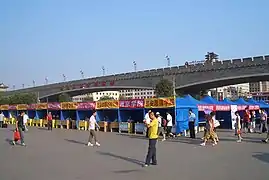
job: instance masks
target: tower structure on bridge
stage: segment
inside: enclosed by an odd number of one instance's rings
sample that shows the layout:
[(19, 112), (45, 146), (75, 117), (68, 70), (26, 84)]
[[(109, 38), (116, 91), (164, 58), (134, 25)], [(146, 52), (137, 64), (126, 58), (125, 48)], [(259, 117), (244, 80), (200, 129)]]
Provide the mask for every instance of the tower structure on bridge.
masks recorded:
[(7, 90), (9, 87), (8, 86), (3, 84), (4, 83), (0, 83), (0, 92), (7, 91)]

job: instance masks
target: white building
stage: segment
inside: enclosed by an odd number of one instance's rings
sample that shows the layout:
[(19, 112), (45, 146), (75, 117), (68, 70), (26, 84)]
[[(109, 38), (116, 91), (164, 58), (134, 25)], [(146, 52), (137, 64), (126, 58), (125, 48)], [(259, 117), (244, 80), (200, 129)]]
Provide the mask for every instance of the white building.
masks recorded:
[(123, 97), (129, 99), (140, 99), (151, 98), (155, 97), (155, 92), (154, 90), (144, 89), (131, 89), (127, 90), (121, 90), (120, 93), (120, 97)]
[(269, 92), (269, 81), (264, 81), (262, 82), (258, 82), (250, 83), (250, 84), (249, 88), (251, 93), (254, 92)]
[(249, 88), (250, 88), (249, 83), (245, 83), (241, 84), (233, 85), (228, 86), (220, 87), (212, 89), (210, 91), (211, 96), (219, 100), (223, 100), (224, 98), (228, 98), (232, 100), (235, 100), (241, 97), (250, 97)]
[(103, 91), (101, 92), (96, 92), (83, 95), (75, 96), (72, 98), (74, 102), (82, 102), (86, 100), (91, 99), (94, 101), (96, 101), (101, 100), (99, 99), (105, 96), (111, 97), (112, 98), (116, 100), (120, 99), (119, 98), (119, 91)]

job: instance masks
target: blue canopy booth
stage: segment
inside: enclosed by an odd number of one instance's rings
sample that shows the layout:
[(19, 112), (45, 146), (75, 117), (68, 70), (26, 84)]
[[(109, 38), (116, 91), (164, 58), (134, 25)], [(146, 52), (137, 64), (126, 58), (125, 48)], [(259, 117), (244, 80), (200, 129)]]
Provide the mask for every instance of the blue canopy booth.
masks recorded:
[(16, 105), (9, 105), (9, 118), (16, 118), (18, 116), (18, 112), (17, 107)]
[(27, 116), (28, 114), (29, 119), (33, 119), (37, 116), (36, 105), (37, 104), (32, 104), (28, 105), (27, 112)]
[(5, 117), (6, 118), (10, 118), (9, 107), (9, 105), (0, 105), (0, 108), (3, 113)]
[(210, 96), (205, 96), (202, 100), (202, 101), (215, 106), (216, 117), (217, 118), (215, 119), (220, 121), (220, 128), (231, 129), (232, 127), (231, 107), (230, 104), (224, 101), (219, 101), (215, 99)]
[(110, 100), (106, 101), (100, 101), (96, 102), (97, 114), (96, 120), (99, 121), (98, 123), (101, 129), (102, 130), (106, 132), (109, 124), (113, 122), (118, 124), (119, 116), (119, 101), (117, 100)]
[(54, 103), (48, 103), (48, 112), (51, 112), (53, 119), (54, 120), (60, 120), (61, 114), (61, 107), (60, 103), (56, 102), (52, 102)]
[(95, 108), (95, 102), (80, 102), (82, 103), (78, 103), (78, 105), (76, 113), (76, 119), (77, 121), (76, 126), (80, 128), (78, 129), (84, 128), (82, 129), (87, 130), (88, 126), (88, 124), (86, 120), (90, 118), (92, 116), (93, 112), (93, 111)]
[[(196, 103), (196, 101), (189, 101), (188, 98), (176, 98), (176, 124), (176, 134), (178, 134), (184, 132), (184, 131), (189, 129), (189, 124), (188, 126), (189, 118), (189, 110), (191, 109), (194, 114), (198, 117), (198, 107)], [(198, 125), (198, 121), (197, 120), (196, 125)]]
[(139, 132), (138, 126), (143, 126), (143, 122), (145, 113), (144, 104), (144, 100), (140, 99), (134, 99), (130, 100), (121, 100), (119, 103), (119, 132), (129, 132), (127, 133)]
[(269, 113), (269, 104), (264, 101), (257, 101), (260, 103), (261, 107), (262, 108), (266, 110), (268, 115)]
[(46, 119), (48, 111), (48, 109), (47, 104), (43, 103), (41, 104), (37, 104), (36, 117), (36, 119), (43, 119), (41, 120)]
[(166, 119), (167, 115), (166, 113), (169, 113), (173, 118), (173, 125), (175, 125), (175, 101), (174, 97), (169, 97), (167, 98), (157, 98), (145, 99), (145, 112), (144, 116), (148, 111), (148, 110), (152, 110), (155, 113), (159, 112), (161, 116), (165, 119)]
[(206, 120), (205, 119), (205, 110), (208, 110), (213, 111), (214, 109), (214, 105), (211, 105), (205, 102), (201, 101), (198, 100), (194, 98), (190, 95), (186, 95), (185, 94), (184, 99), (191, 104), (196, 104), (194, 105), (198, 106), (198, 117), (197, 115), (198, 120), (195, 125), (196, 126), (201, 126), (205, 125)]

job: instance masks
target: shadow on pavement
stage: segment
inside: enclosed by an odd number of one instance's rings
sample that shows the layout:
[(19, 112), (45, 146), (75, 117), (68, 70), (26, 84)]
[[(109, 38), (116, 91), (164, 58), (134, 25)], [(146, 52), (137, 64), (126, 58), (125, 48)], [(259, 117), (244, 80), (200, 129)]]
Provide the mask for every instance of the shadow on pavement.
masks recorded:
[(11, 145), (13, 145), (12, 142), (14, 141), (12, 139), (6, 138), (5, 141)]
[(47, 130), (49, 129), (40, 127), (36, 129), (47, 131), (49, 131)]
[(131, 158), (118, 155), (108, 152), (95, 151), (97, 152), (97, 153), (101, 155), (108, 156), (122, 160), (133, 163), (134, 164), (140, 165), (140, 166), (144, 164), (144, 162)]
[(114, 173), (119, 174), (126, 174), (134, 172), (143, 172), (140, 170), (135, 169), (133, 170), (123, 170), (113, 171)]
[(85, 143), (80, 141), (69, 139), (64, 139), (65, 141), (76, 144), (87, 145)]
[(266, 163), (269, 163), (269, 153), (264, 153), (258, 152), (253, 155), (251, 156), (257, 159)]
[(129, 137), (129, 138), (142, 139), (149, 139), (144, 136), (142, 135), (137, 135), (133, 134), (135, 135), (129, 134), (117, 134), (115, 135)]

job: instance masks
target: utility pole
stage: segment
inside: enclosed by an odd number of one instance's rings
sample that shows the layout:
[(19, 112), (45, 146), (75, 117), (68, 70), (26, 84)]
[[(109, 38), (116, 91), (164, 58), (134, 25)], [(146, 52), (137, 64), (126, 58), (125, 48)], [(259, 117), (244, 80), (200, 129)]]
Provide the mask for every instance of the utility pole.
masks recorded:
[(66, 81), (66, 77), (65, 74), (61, 75), (63, 76), (64, 83)]
[(134, 69), (135, 73), (137, 70), (137, 65), (136, 61), (133, 61)]
[(170, 59), (168, 55), (165, 56), (165, 57), (167, 61), (167, 66), (170, 67), (170, 63), (171, 63)]
[(104, 77), (105, 75), (105, 68), (106, 67), (102, 66), (102, 71)]
[(82, 79), (84, 79), (84, 73), (81, 69), (80, 72)]

